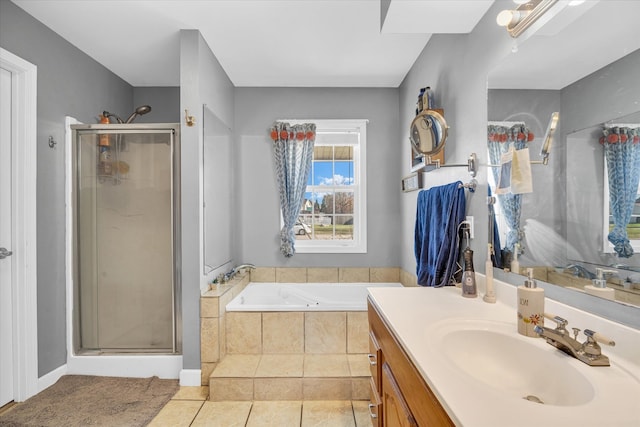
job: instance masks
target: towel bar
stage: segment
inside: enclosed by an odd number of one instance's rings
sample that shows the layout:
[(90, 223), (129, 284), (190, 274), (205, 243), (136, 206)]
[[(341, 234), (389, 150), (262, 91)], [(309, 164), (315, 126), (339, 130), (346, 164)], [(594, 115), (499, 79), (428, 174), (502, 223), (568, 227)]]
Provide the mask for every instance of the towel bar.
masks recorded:
[(472, 178), (476, 176), (477, 170), (477, 160), (476, 153), (471, 153), (466, 164), (452, 164), (440, 165), (439, 159), (434, 161), (430, 156), (425, 156), (425, 166), (427, 169), (430, 165), (432, 168), (427, 170), (427, 172), (431, 170), (448, 167), (466, 167), (468, 171)]
[(459, 184), (458, 188), (467, 188), (471, 193), (475, 192), (477, 186), (477, 182), (478, 183), (476, 179), (472, 179), (471, 181), (467, 183)]

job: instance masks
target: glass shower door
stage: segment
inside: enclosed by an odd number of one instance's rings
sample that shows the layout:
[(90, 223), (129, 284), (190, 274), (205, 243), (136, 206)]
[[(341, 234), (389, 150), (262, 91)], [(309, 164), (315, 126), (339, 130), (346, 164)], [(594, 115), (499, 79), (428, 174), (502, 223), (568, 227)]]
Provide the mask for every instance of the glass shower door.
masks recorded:
[(176, 352), (175, 315), (176, 306), (175, 241), (177, 208), (179, 204), (175, 194), (176, 166), (176, 137), (174, 128), (150, 129), (145, 125), (91, 125), (75, 127), (75, 218), (76, 246), (75, 255), (76, 349), (80, 352)]

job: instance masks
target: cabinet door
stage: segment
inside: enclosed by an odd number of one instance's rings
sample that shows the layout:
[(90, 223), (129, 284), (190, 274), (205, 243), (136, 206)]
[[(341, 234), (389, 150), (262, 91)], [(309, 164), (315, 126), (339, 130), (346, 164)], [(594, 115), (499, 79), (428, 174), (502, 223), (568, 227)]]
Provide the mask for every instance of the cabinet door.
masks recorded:
[(381, 378), (383, 410), (384, 410), (383, 421), (383, 427), (407, 427), (418, 426), (408, 407), (407, 403), (402, 395), (389, 366), (386, 362), (382, 366)]
[(370, 381), (370, 402), (368, 406), (371, 422), (373, 427), (382, 427), (383, 409), (378, 385), (377, 387), (372, 378)]
[(369, 336), (369, 350), (368, 359), (369, 357), (370, 370), (372, 378), (377, 390), (381, 390), (380, 379), (380, 374), (382, 362), (382, 355), (380, 347), (374, 333), (370, 329)]

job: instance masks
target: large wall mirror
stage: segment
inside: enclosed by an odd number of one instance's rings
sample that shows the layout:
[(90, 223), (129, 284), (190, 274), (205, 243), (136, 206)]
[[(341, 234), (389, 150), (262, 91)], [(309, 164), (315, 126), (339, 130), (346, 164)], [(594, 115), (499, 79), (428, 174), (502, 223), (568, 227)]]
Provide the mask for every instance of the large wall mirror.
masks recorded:
[[(636, 327), (640, 324), (640, 202), (640, 190), (634, 189), (630, 223), (625, 228), (633, 246), (639, 247), (632, 256), (618, 256), (606, 237), (613, 228), (615, 212), (608, 199), (610, 194), (602, 137), (608, 132), (620, 132), (605, 128), (640, 128), (640, 29), (633, 17), (640, 16), (640, 2), (612, 1), (588, 1), (580, 5), (566, 8), (565, 15), (553, 19), (532, 36), (514, 42), (513, 51), (489, 74), (487, 144), (489, 152), (498, 132), (510, 132), (515, 140), (524, 135), (526, 140), (522, 146), (529, 148), (531, 160), (539, 160), (542, 141), (551, 113), (560, 112), (560, 120), (547, 165), (531, 164), (532, 193), (502, 196), (494, 208), (497, 228), (503, 253), (496, 261), (496, 266), (507, 271), (516, 268), (508, 278), (513, 284), (522, 282), (513, 273), (526, 274), (526, 268), (532, 268), (535, 276), (551, 294), (570, 304)], [(598, 293), (588, 287), (602, 270), (612, 292)], [(638, 163), (618, 172), (626, 177), (640, 173)], [(496, 168), (490, 167), (488, 172), (489, 188), (495, 190)], [(520, 211), (519, 221), (513, 219), (513, 210)], [(614, 29), (606, 22), (617, 22)], [(511, 263), (517, 251), (517, 263)], [(508, 277), (499, 272), (496, 277)]]
[(232, 235), (233, 225), (232, 216), (233, 192), (232, 171), (232, 130), (205, 105), (203, 109), (203, 208), (204, 235), (203, 239), (204, 269), (203, 273), (206, 275), (212, 271), (232, 261)]

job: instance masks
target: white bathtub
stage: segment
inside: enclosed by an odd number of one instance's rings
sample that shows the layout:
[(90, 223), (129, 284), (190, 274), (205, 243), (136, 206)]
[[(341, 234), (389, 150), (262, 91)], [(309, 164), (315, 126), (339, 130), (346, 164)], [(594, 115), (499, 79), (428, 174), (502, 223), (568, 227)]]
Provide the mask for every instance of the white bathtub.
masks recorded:
[(270, 311), (366, 311), (367, 287), (401, 287), (401, 283), (251, 283), (226, 306), (226, 311), (253, 311), (257, 312)]

